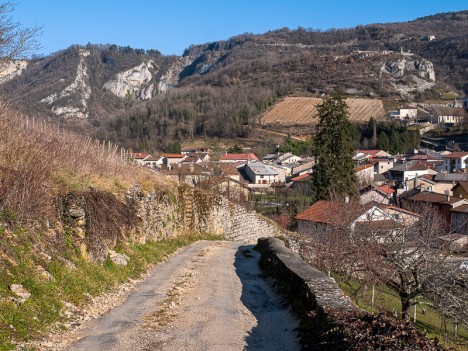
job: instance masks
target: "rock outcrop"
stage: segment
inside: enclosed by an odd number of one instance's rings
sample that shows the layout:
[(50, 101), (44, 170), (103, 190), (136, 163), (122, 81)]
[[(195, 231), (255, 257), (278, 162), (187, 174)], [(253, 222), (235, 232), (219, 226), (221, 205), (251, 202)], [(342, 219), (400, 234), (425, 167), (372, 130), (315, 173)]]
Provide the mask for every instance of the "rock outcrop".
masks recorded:
[(194, 57), (190, 56), (185, 56), (181, 57), (178, 57), (167, 69), (164, 74), (162, 74), (157, 85), (158, 92), (163, 92), (163, 93), (177, 85), (180, 79), (180, 73), (188, 66), (192, 64)]
[[(65, 118), (74, 118), (85, 119), (89, 118), (88, 101), (91, 95), (91, 89), (89, 83), (89, 78), (85, 61), (85, 58), (90, 55), (90, 52), (86, 50), (80, 50), (79, 53), (80, 59), (77, 70), (75, 80), (61, 92), (52, 94), (41, 100), (41, 102), (52, 106), (51, 110), (57, 116)], [(71, 96), (77, 97), (74, 99), (70, 99)]]
[(0, 84), (4, 83), (20, 75), (28, 66), (28, 61), (24, 60), (14, 60), (12, 61), (4, 62), (0, 64)]
[(103, 88), (110, 91), (119, 98), (133, 98), (143, 100), (151, 99), (153, 96), (153, 92), (155, 87), (153, 81), (153, 73), (151, 72), (155, 70), (152, 60), (141, 63), (141, 64), (123, 72), (116, 74), (114, 78), (103, 85)]
[(434, 67), (432, 62), (428, 60), (409, 53), (402, 53), (402, 57), (387, 60), (381, 64), (381, 74), (386, 74), (390, 82), (396, 90), (400, 92), (403, 96), (407, 96), (414, 92), (423, 92), (434, 87), (436, 79)]

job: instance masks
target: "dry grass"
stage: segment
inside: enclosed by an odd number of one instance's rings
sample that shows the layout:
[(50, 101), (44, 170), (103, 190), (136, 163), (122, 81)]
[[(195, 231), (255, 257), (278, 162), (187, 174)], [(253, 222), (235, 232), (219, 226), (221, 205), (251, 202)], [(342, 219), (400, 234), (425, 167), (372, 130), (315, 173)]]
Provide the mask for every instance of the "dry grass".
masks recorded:
[(132, 164), (128, 152), (110, 143), (98, 141), (58, 129), (50, 124), (16, 117), (4, 103), (0, 108), (0, 219), (12, 222), (27, 222), (42, 217), (48, 218), (53, 212), (53, 200), (57, 195), (73, 191), (81, 191), (92, 187), (111, 192), (122, 198), (128, 189), (138, 184), (147, 192), (161, 186), (170, 187), (170, 182), (141, 167)]

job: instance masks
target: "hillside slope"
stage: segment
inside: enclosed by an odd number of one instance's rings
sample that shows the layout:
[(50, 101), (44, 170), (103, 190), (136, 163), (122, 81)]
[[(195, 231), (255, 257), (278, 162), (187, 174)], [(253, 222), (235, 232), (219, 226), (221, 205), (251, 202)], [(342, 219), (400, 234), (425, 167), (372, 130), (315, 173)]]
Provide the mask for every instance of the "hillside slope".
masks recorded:
[(139, 50), (111, 45), (88, 45), (84, 47), (75, 46), (45, 58), (31, 61), (26, 65), (16, 64), (22, 75), (15, 75), (15, 68), (10, 68), (3, 84), (3, 90), (21, 112), (30, 115), (43, 116), (68, 126), (79, 126), (89, 132), (97, 130), (99, 136), (119, 142), (133, 148), (153, 150), (162, 149), (171, 142), (196, 135), (233, 138), (247, 136), (258, 122), (258, 116), (278, 99), (292, 93), (322, 94), (338, 86), (348, 95), (409, 100), (441, 97), (444, 93), (453, 91), (461, 95), (468, 93), (468, 11), (430, 16), (403, 23), (375, 24), (340, 30), (317, 31), (300, 28), (296, 30), (282, 29), (259, 35), (245, 34), (223, 41), (191, 46), (180, 56), (164, 56), (155, 50)]

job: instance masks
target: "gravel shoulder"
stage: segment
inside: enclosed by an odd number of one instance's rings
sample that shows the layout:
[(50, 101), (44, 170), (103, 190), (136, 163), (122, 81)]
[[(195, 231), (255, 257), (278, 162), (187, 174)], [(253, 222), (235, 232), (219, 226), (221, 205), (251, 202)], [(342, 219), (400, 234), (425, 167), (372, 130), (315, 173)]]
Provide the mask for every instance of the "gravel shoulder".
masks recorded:
[(101, 317), (89, 322), (74, 335), (71, 342), (58, 349), (75, 351), (82, 350), (106, 351), (135, 350), (277, 350), (300, 350), (297, 334), (294, 330), (298, 325), (298, 321), (292, 316), (286, 303), (275, 292), (270, 281), (263, 278), (258, 263), (260, 255), (249, 246), (243, 246), (238, 243), (223, 241), (200, 241), (184, 249), (167, 261), (155, 267), (146, 279), (137, 285), (129, 295), (126, 301)]

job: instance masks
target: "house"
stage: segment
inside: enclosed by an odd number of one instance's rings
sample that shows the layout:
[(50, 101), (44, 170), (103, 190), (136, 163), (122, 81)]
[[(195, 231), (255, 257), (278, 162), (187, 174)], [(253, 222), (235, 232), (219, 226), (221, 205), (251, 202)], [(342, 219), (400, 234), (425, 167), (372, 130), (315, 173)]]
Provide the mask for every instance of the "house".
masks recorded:
[(417, 117), (417, 113), (418, 111), (416, 107), (408, 106), (403, 106), (398, 109), (398, 118), (401, 119), (416, 119)]
[[(438, 173), (431, 169), (429, 165), (423, 162), (413, 161), (399, 164), (390, 169), (389, 170), (389, 179), (394, 181), (398, 183), (404, 183), (408, 181), (418, 177), (418, 176), (430, 173)], [(408, 184), (403, 184), (403, 187), (406, 188)]]
[(292, 154), (293, 153), (285, 153), (277, 158), (275, 163), (280, 164), (292, 164), (297, 163), (302, 160), (302, 158)]
[(468, 199), (468, 181), (458, 181), (455, 186), (452, 187), (451, 191), (454, 197), (459, 198)]
[(414, 188), (418, 188), (422, 191), (430, 191), (441, 194), (446, 194), (447, 191), (450, 190), (453, 185), (452, 184), (448, 185), (446, 183), (442, 182), (439, 183), (434, 180), (436, 176), (436, 175), (431, 174), (427, 174), (425, 175), (420, 176), (414, 180), (416, 184), (415, 184)]
[(431, 113), (434, 117), (434, 121), (438, 124), (448, 124), (457, 125), (463, 122), (463, 120), (466, 114), (462, 107), (453, 107), (439, 106), (435, 106), (431, 108)]
[(437, 183), (433, 187), (432, 191), (447, 194), (452, 194), (452, 190), (454, 186), (455, 186), (457, 182), (468, 182), (468, 174), (464, 173), (439, 173), (432, 179)]
[(271, 184), (279, 182), (279, 175), (277, 171), (272, 167), (264, 164), (260, 162), (256, 161), (257, 162), (250, 162), (245, 165), (245, 172), (251, 184), (256, 184), (254, 185), (265, 187), (269, 187)]
[(154, 169), (159, 168), (163, 165), (164, 161), (164, 157), (162, 156), (151, 156), (142, 160), (143, 164), (146, 166)]
[(311, 161), (308, 161), (310, 162), (300, 164), (291, 168), (291, 175), (293, 176), (302, 175), (307, 173), (311, 173), (314, 165), (315, 165), (315, 162)]
[(405, 161), (414, 161), (423, 162), (426, 164), (430, 165), (434, 170), (439, 171), (443, 171), (443, 161), (442, 156), (435, 154), (430, 153), (426, 154), (415, 154), (407, 157)]
[(219, 162), (224, 163), (248, 162), (254, 161), (258, 161), (258, 160), (257, 156), (251, 153), (239, 154), (226, 154), (222, 156), (221, 157), (219, 161)]
[(359, 190), (360, 202), (362, 204), (366, 204), (372, 202), (382, 204), (393, 204), (393, 195), (395, 192), (395, 190), (387, 186), (375, 186), (370, 184)]
[(168, 169), (172, 169), (174, 165), (182, 162), (187, 156), (186, 154), (163, 154), (164, 159), (164, 163), (166, 164)]
[(179, 163), (174, 167), (163, 172), (167, 176), (182, 183), (192, 186), (196, 185), (202, 181), (209, 179), (212, 175), (211, 170), (207, 168), (200, 165), (194, 164), (187, 164)]
[(354, 171), (356, 175), (356, 178), (360, 184), (364, 184), (372, 182), (374, 178), (374, 165), (372, 164), (365, 164), (354, 168)]
[(275, 163), (279, 156), (280, 156), (279, 153), (277, 154), (268, 154), (262, 157), (262, 161), (265, 163), (267, 163), (271, 164)]
[(467, 167), (468, 152), (452, 152), (452, 153), (442, 156), (443, 160), (443, 167), (444, 171), (451, 173), (460, 170), (465, 170)]
[(135, 163), (139, 165), (145, 165), (144, 160), (145, 160), (150, 157), (151, 157), (151, 155), (147, 153), (131, 153), (131, 157), (132, 156)]
[(455, 208), (464, 204), (468, 204), (468, 200), (458, 198), (445, 194), (441, 194), (429, 191), (425, 191), (417, 193), (402, 201), (402, 207), (409, 210), (416, 208), (423, 205), (430, 205), (434, 207), (439, 213), (445, 221), (448, 229), (450, 228), (452, 215), (451, 209)]
[(290, 179), (292, 183), (291, 182), (290, 189), (291, 189), (298, 193), (302, 195), (308, 196), (311, 195), (312, 191), (311, 186), (311, 181), (310, 174), (307, 173), (302, 175), (294, 177)]
[(181, 149), (181, 153), (184, 154), (195, 153), (199, 151), (196, 148), (192, 147), (186, 147), (188, 148), (183, 148)]
[(369, 231), (374, 230), (393, 233), (403, 226), (407, 226), (415, 224), (419, 219), (418, 215), (410, 211), (403, 210), (393, 206), (378, 205), (371, 203), (361, 205), (331, 202), (332, 201), (319, 201), (294, 217), (298, 220), (298, 233), (301, 235), (314, 237), (320, 240), (330, 230), (340, 227), (346, 227), (352, 232), (359, 230)]
[(209, 162), (210, 160), (210, 158), (208, 154), (206, 153), (186, 153), (186, 158), (181, 162), (186, 163), (198, 163)]
[(278, 172), (278, 182), (285, 183), (288, 176), (289, 178), (291, 174), (291, 169), (288, 167), (280, 165), (269, 165), (269, 167), (270, 167)]
[[(240, 182), (241, 180), (240, 174), (238, 169), (232, 164), (230, 164), (216, 163), (213, 167), (213, 174), (216, 175), (223, 175), (232, 179)], [(210, 163), (211, 166), (214, 163)]]
[(451, 217), (451, 222), (450, 229), (451, 233), (456, 233), (468, 235), (468, 204), (464, 204), (450, 209)]
[(392, 156), (388, 153), (380, 149), (371, 149), (367, 150), (357, 150), (355, 153), (355, 157), (358, 157), (359, 155), (363, 155), (368, 159), (372, 159), (382, 157), (390, 157)]
[(197, 185), (200, 187), (207, 190), (214, 191), (217, 193), (225, 196), (231, 200), (234, 200), (238, 202), (244, 202), (249, 200), (254, 193), (254, 189), (251, 189), (241, 182), (225, 176), (213, 176), (208, 179), (202, 181)]
[(394, 159), (385, 157), (384, 158), (378, 157), (380, 158), (374, 158), (372, 162), (374, 163), (374, 173), (377, 174), (382, 174), (386, 173), (390, 169), (394, 167)]

